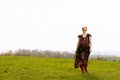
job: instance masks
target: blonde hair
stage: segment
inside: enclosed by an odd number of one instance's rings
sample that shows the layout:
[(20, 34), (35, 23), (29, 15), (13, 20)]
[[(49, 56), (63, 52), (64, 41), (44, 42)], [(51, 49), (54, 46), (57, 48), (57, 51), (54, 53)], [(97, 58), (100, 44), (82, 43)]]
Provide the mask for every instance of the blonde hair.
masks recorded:
[(87, 31), (87, 26), (83, 26), (82, 28), (82, 32), (85, 28)]

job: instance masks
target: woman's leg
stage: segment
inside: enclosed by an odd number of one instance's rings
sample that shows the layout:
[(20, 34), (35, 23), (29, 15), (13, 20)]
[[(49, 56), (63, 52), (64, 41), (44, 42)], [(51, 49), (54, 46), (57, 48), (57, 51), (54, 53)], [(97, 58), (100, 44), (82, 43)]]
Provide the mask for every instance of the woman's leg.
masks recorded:
[(85, 64), (85, 72), (88, 73), (87, 66), (89, 65)]
[(84, 72), (84, 66), (80, 66), (80, 68), (82, 72), (83, 75)]

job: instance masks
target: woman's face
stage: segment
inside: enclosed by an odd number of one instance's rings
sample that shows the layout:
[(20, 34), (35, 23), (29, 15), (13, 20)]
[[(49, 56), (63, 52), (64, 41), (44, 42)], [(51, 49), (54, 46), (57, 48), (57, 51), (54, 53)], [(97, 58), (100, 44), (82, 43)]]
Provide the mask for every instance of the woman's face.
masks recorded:
[(87, 31), (87, 27), (82, 27), (82, 31)]

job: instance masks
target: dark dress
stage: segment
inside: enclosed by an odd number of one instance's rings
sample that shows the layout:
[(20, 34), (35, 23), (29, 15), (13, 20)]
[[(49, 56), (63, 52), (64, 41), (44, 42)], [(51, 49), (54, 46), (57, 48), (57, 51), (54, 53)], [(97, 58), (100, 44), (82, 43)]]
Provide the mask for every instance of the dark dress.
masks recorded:
[(75, 62), (74, 67), (77, 68), (82, 66), (87, 65), (90, 52), (89, 49), (90, 49), (89, 42), (89, 37), (91, 37), (91, 34), (87, 34), (87, 35), (88, 36), (84, 37), (81, 35), (78, 36), (78, 37), (80, 40), (79, 47), (78, 45), (75, 57)]

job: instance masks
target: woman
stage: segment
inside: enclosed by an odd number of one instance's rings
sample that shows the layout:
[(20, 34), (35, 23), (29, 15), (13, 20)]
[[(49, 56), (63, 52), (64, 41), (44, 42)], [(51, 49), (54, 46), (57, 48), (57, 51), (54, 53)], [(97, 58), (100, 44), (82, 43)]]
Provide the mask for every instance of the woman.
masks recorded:
[(82, 34), (78, 36), (78, 42), (76, 52), (75, 65), (74, 64), (75, 68), (76, 68), (80, 67), (83, 74), (84, 72), (88, 73), (87, 67), (88, 65), (88, 61), (89, 55), (92, 50), (92, 39), (91, 41), (92, 37), (90, 33), (89, 35), (86, 31), (87, 31), (87, 27), (83, 26), (85, 27), (82, 27), (83, 34), (82, 32)]

